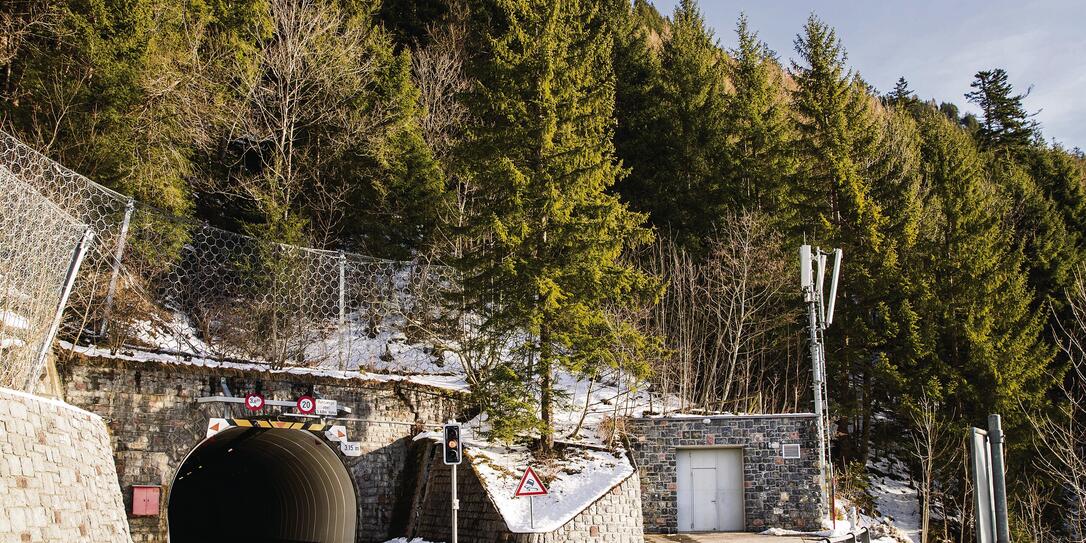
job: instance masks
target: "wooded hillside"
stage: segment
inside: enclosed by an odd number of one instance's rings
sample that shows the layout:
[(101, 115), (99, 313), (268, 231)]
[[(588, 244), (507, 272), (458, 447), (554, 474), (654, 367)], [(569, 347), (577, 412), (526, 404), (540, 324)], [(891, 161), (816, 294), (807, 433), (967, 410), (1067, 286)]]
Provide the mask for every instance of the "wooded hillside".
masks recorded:
[[(663, 15), (645, 0), (177, 0), (13, 0), (0, 4), (0, 125), (72, 169), (163, 211), (270, 240), (398, 258), (422, 255), (457, 268), (464, 282), (449, 300), (477, 316), (482, 340), (468, 364), (479, 404), (493, 414), (495, 438), (513, 439), (538, 430), (544, 452), (553, 444), (553, 377), (559, 369), (592, 380), (614, 367), (682, 400), (684, 411), (809, 411), (811, 394), (795, 249), (804, 241), (846, 254), (835, 323), (827, 334), (831, 413), (838, 422), (834, 458), (843, 472), (859, 479), (872, 451), (913, 451), (915, 437), (929, 435), (928, 455), (917, 455), (911, 466), (941, 507), (955, 540), (969, 504), (963, 495), (963, 430), (997, 412), (1006, 417), (1019, 534), (1067, 533), (1081, 514), (1061, 514), (1063, 497), (1077, 492), (1034, 460), (1046, 444), (1037, 420), (1079, 423), (1083, 413), (1067, 407), (1084, 389), (1068, 343), (1079, 317), (1073, 297), (1086, 249), (1086, 158), (1046, 139), (1024, 96), (999, 67), (979, 66), (971, 89), (933, 100), (913, 94), (904, 77), (887, 93), (869, 86), (829, 23), (814, 15), (798, 30), (793, 51), (772, 52), (741, 17), (733, 34), (714, 36), (692, 0)], [(957, 104), (974, 103), (983, 115), (961, 115)]]

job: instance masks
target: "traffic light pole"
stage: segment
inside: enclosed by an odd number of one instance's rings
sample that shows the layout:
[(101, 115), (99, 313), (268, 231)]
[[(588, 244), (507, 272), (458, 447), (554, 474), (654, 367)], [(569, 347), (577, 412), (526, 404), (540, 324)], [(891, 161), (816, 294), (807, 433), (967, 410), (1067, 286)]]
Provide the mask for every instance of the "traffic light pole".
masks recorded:
[(457, 465), (452, 463), (451, 468), (451, 526), (452, 530), (451, 535), (451, 543), (458, 543), (458, 512), (459, 506), (457, 494)]

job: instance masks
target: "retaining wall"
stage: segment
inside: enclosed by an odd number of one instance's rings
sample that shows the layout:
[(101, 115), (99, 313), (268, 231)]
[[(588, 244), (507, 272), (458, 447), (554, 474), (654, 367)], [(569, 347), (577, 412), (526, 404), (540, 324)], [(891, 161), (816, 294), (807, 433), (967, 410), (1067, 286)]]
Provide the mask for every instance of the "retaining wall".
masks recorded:
[[(545, 533), (512, 533), (480, 482), (469, 460), (458, 467), (459, 528), (459, 542), (467, 543), (643, 543), (640, 486), (636, 475), (632, 475), (571, 519), (557, 530)], [(416, 498), (415, 517), (410, 534), (430, 541), (448, 541), (451, 532), (450, 467), (443, 464), (439, 447), (427, 444), (420, 456), (424, 465)]]
[(6, 389), (0, 389), (0, 487), (0, 541), (23, 542), (62, 541), (131, 542), (107, 428), (100, 417), (56, 400), (43, 398)]

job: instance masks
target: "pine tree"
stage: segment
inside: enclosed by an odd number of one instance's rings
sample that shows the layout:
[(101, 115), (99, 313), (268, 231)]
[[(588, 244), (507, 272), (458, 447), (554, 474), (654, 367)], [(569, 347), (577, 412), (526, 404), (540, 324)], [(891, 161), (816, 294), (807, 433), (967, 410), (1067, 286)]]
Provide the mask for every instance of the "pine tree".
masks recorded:
[(797, 143), (801, 167), (791, 190), (796, 194), (798, 217), (794, 240), (802, 235), (825, 246), (841, 247), (849, 258), (846, 279), (839, 297), (836, 331), (827, 338), (834, 354), (829, 363), (831, 393), (842, 416), (856, 416), (854, 443), (861, 458), (866, 455), (874, 412), (873, 393), (876, 368), (885, 364), (890, 350), (887, 345), (897, 334), (893, 302), (901, 298), (886, 286), (892, 282), (899, 264), (895, 244), (887, 239), (890, 222), (873, 190), (880, 174), (877, 159), (881, 135), (872, 97), (867, 94), (867, 86), (845, 67), (846, 54), (834, 30), (812, 15), (795, 43), (800, 62), (793, 62), (792, 74), (796, 84), (792, 99), (799, 136)]
[[(509, 375), (538, 379), (541, 445), (544, 454), (553, 449), (555, 391), (554, 372), (560, 367), (583, 372), (605, 360), (618, 364), (611, 346), (632, 328), (614, 319), (606, 304), (626, 305), (652, 289), (651, 279), (620, 261), (622, 251), (652, 239), (649, 231), (640, 226), (645, 217), (631, 212), (607, 191), (622, 173), (610, 142), (613, 128), (614, 76), (611, 65), (613, 41), (596, 1), (496, 0), (492, 6), (496, 21), (485, 40), (489, 52), (477, 70), (479, 85), (470, 103), (480, 123), (465, 146), (468, 164), (484, 196), (467, 232), (483, 246), (459, 263), (465, 272), (464, 288), (469, 307), (480, 315), (487, 332), (503, 338), (517, 337), (517, 351), (528, 354), (529, 363)], [(491, 412), (490, 417), (513, 417), (515, 413)]]
[(631, 170), (629, 177), (619, 185), (620, 193), (638, 210), (647, 212), (652, 223), (662, 230), (670, 233), (686, 246), (697, 250), (725, 209), (726, 191), (722, 184), (726, 104), (725, 87), (722, 69), (723, 52), (717, 46), (694, 0), (683, 0), (675, 9), (667, 37), (661, 45), (659, 55), (659, 74), (644, 111), (651, 119), (632, 144), (627, 138), (620, 157)]
[(206, 23), (208, 14), (197, 6), (188, 11), (181, 5), (144, 0), (132, 1), (101, 0), (92, 2), (66, 1), (53, 6), (53, 18), (32, 36), (7, 67), (7, 95), (0, 102), (0, 115), (17, 134), (37, 145), (53, 157), (96, 180), (148, 203), (180, 214), (188, 211), (192, 204), (185, 177), (192, 171), (192, 141), (201, 136), (199, 119), (204, 98), (198, 79), (192, 74), (194, 62), (181, 21), (187, 19), (195, 32)]
[(915, 94), (909, 87), (907, 80), (902, 76), (897, 81), (893, 90), (888, 93), (884, 99), (886, 104), (905, 108), (910, 111), (920, 107), (921, 103)]
[(933, 359), (924, 366), (929, 394), (940, 395), (968, 420), (981, 421), (988, 413), (1001, 412), (1006, 414), (1018, 412), (1021, 402), (1027, 405), (1043, 391), (1043, 379), (1053, 352), (1040, 342), (1043, 320), (1033, 308), (1033, 294), (1028, 288), (1021, 258), (1002, 220), (1009, 201), (1000, 195), (1000, 188), (986, 178), (983, 160), (970, 136), (938, 115), (930, 115), (922, 120), (924, 172), (932, 210), (929, 259), (925, 269), (933, 284), (933, 304), (925, 309), (924, 321), (935, 339)]
[(978, 140), (984, 148), (1018, 148), (1028, 146), (1035, 136), (1038, 125), (1025, 110), (1022, 102), (1026, 95), (1014, 94), (1006, 72), (1000, 68), (992, 70), (983, 70), (976, 73), (974, 82), (970, 86), (976, 90), (964, 94), (967, 99), (981, 108), (983, 120), (977, 133)]
[(748, 26), (746, 16), (742, 14), (737, 24), (738, 46), (730, 52), (734, 60), (725, 64), (725, 71), (734, 90), (728, 97), (726, 118), (728, 139), (727, 150), (727, 195), (731, 207), (737, 209), (762, 210), (772, 217), (777, 224), (787, 226), (794, 224), (795, 218), (789, 215), (793, 207), (786, 192), (787, 182), (796, 172), (797, 165), (790, 151), (793, 144), (787, 99), (782, 83), (783, 70), (777, 62), (775, 56)]

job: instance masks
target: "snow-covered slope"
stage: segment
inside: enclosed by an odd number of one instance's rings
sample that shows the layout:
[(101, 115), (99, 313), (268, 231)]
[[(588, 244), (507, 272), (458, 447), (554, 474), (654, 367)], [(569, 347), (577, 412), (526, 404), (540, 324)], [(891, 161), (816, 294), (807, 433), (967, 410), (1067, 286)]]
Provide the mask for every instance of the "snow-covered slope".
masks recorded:
[(894, 526), (914, 543), (920, 542), (920, 511), (917, 490), (912, 484), (908, 468), (904, 463), (889, 453), (885, 453), (869, 461), (868, 470), (870, 477), (869, 492), (875, 500), (880, 517), (870, 520), (874, 523), (880, 522)]

